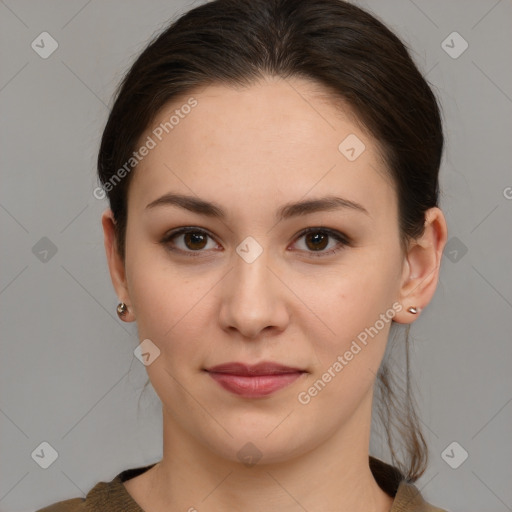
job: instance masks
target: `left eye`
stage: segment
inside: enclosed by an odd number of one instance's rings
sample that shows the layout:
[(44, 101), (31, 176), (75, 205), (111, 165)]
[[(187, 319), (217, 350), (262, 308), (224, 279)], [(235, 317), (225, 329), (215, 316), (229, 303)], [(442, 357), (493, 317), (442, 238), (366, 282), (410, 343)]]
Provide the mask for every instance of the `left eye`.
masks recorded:
[[(326, 228), (308, 228), (300, 233), (295, 243), (303, 239), (305, 249), (299, 249), (316, 257), (323, 256), (335, 253), (337, 247), (343, 247), (350, 244), (349, 238), (339, 232)], [(205, 231), (197, 228), (182, 228), (165, 236), (162, 242), (169, 250), (183, 252), (190, 256), (198, 256), (207, 249), (215, 249), (215, 244), (212, 237)], [(329, 246), (330, 238), (336, 242), (330, 246), (330, 250), (326, 250)], [(214, 246), (208, 247), (209, 238)], [(175, 240), (179, 240), (178, 244)]]
[[(312, 253), (313, 256), (323, 256), (335, 253), (336, 252), (335, 248), (339, 246), (343, 247), (350, 244), (348, 238), (341, 233), (325, 228), (309, 228), (302, 232), (298, 239), (304, 239), (305, 251)], [(326, 247), (329, 247), (329, 239), (333, 239), (338, 243), (331, 244), (331, 250), (325, 251)]]

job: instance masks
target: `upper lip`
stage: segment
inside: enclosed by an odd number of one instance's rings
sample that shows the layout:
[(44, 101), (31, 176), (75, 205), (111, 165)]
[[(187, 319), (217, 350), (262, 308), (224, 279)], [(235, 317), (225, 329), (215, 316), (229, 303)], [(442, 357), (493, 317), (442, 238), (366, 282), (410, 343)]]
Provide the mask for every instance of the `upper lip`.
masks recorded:
[(261, 362), (253, 365), (236, 362), (228, 362), (205, 369), (209, 372), (222, 373), (237, 375), (249, 375), (253, 376), (262, 375), (271, 375), (302, 372), (306, 371), (295, 367), (290, 367), (276, 363), (270, 362)]

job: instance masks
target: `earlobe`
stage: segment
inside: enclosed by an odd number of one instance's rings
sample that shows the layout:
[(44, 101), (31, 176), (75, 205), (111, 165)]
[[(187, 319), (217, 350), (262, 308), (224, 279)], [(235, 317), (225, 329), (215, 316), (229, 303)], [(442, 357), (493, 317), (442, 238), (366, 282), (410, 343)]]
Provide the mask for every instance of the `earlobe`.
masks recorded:
[[(115, 229), (115, 221), (113, 213), (111, 209), (106, 209), (102, 215), (102, 224), (104, 235), (104, 243), (109, 270), (113, 286), (120, 302), (129, 306), (131, 302), (128, 291), (126, 279), (125, 266), (124, 262), (119, 254), (117, 249)], [(128, 318), (133, 316), (132, 308), (128, 307), (128, 311), (122, 317), (122, 321), (133, 321), (135, 318)]]
[(447, 227), (443, 213), (439, 208), (435, 207), (428, 210), (425, 215), (424, 234), (411, 242), (407, 251), (400, 292), (400, 302), (403, 307), (402, 311), (393, 319), (398, 323), (410, 323), (416, 319), (421, 310), (425, 308), (434, 295), (439, 277), (440, 265), (443, 251), (447, 237)]

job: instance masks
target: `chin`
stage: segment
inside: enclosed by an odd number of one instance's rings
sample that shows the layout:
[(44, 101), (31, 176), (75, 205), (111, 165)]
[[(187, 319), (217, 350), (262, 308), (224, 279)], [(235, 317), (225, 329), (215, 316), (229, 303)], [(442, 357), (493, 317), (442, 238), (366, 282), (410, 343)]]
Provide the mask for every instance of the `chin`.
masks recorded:
[(306, 453), (314, 448), (314, 442), (304, 438), (304, 425), (299, 429), (286, 428), (278, 424), (283, 420), (282, 416), (278, 421), (273, 421), (271, 427), (267, 421), (262, 422), (258, 425), (253, 420), (250, 426), (246, 425), (247, 421), (231, 425), (223, 424), (232, 437), (223, 430), (219, 437), (211, 438), (212, 430), (202, 434), (209, 434), (207, 439), (203, 437), (202, 441), (215, 455), (228, 461), (240, 463), (247, 467), (258, 466), (273, 464), (285, 463), (296, 457)]

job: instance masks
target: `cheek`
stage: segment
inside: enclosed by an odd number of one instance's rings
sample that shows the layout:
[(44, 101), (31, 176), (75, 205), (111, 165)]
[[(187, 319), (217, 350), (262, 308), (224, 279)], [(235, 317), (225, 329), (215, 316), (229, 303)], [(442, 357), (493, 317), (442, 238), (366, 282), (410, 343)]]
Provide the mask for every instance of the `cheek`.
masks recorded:
[(187, 403), (188, 398), (185, 389), (191, 388), (188, 379), (200, 369), (209, 345), (205, 341), (205, 331), (204, 322), (201, 322), (201, 298), (204, 294), (196, 286), (194, 292), (187, 292), (193, 284), (179, 278), (173, 273), (159, 272), (154, 269), (141, 275), (134, 275), (133, 295), (136, 301), (136, 317), (139, 340), (149, 339), (159, 350), (158, 357), (145, 368), (154, 389), (162, 402), (170, 411), (179, 403)]
[(150, 339), (161, 348), (169, 349), (168, 345), (180, 344), (187, 346), (184, 339), (180, 335), (185, 328), (190, 328), (187, 337), (190, 341), (194, 336), (194, 322), (191, 321), (197, 313), (194, 307), (200, 297), (195, 300), (195, 294), (182, 291), (188, 288), (188, 283), (174, 279), (170, 276), (153, 275), (149, 272), (135, 280), (133, 288), (134, 306), (139, 336)]
[(208, 306), (207, 292), (215, 286), (216, 280), (214, 275), (208, 275), (191, 277), (190, 273), (186, 275), (179, 266), (172, 265), (153, 249), (146, 251), (132, 252), (132, 258), (127, 266), (129, 270), (130, 294), (135, 311), (139, 340), (149, 339), (159, 348), (162, 359), (171, 372), (186, 360), (190, 366), (200, 366), (200, 358), (204, 358), (205, 350), (209, 345), (204, 338), (208, 332), (207, 310)]
[(319, 280), (314, 288), (309, 287), (306, 302), (316, 315), (306, 314), (304, 329), (308, 328), (311, 341), (315, 346), (316, 362), (316, 371), (322, 372), (333, 365), (339, 356), (348, 355), (350, 367), (370, 368), (376, 372), (383, 356), (392, 319), (395, 313), (392, 306), (396, 299), (398, 279), (399, 253), (393, 249), (389, 251), (361, 251), (344, 266), (325, 275)]

